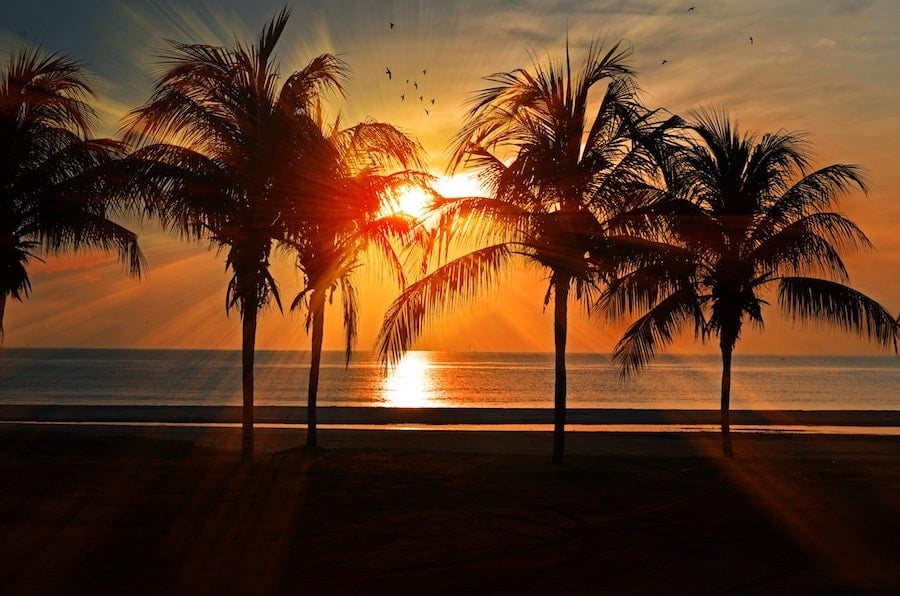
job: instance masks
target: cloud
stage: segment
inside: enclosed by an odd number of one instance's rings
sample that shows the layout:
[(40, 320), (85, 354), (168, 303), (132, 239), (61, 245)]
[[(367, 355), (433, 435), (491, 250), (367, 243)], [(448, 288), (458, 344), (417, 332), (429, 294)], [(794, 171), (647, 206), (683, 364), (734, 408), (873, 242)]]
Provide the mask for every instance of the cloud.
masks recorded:
[(840, 46), (835, 40), (828, 38), (820, 38), (814, 45), (815, 48), (832, 49), (836, 49)]

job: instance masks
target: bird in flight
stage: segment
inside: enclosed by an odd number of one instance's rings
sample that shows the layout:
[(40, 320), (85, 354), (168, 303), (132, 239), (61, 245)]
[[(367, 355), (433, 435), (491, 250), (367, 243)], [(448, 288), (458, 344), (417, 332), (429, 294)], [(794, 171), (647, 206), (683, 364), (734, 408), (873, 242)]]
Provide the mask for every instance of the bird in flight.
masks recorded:
[(401, 94), (400, 98), (402, 102), (403, 101), (405, 100), (405, 94)]
[(417, 89), (418, 89), (418, 85), (417, 82), (412, 83), (414, 84), (414, 88)]
[(391, 29), (393, 29), (395, 25), (393, 22), (390, 22), (389, 24)]
[(422, 72), (423, 76), (425, 76), (427, 71), (427, 69), (423, 69)]
[(423, 96), (419, 96), (419, 98), (420, 102), (424, 100)]
[(385, 71), (389, 80), (392, 78), (392, 73), (390, 69), (388, 68), (386, 68), (386, 71)]
[(689, 6), (688, 12), (693, 12), (695, 10), (695, 6), (691, 6), (690, 8)]
[(425, 111), (426, 115), (430, 115), (430, 111), (426, 108)]
[(661, 65), (663, 65), (667, 64), (668, 60), (666, 59), (664, 59), (661, 61)]
[(752, 35), (751, 37), (750, 35), (749, 40), (750, 45), (753, 45), (754, 41)]
[(433, 97), (430, 102), (433, 106), (435, 102), (435, 100)]

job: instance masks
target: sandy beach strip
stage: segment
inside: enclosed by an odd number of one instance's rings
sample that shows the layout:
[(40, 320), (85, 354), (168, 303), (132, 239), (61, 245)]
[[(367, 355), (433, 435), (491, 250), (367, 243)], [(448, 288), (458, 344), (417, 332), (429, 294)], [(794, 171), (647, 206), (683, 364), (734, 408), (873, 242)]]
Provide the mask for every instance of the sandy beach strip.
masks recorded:
[[(427, 427), (334, 428), (326, 425), (318, 429), (318, 444), (324, 449), (361, 450), (382, 450), (400, 453), (407, 452), (456, 453), (549, 456), (552, 450), (552, 432), (548, 430), (481, 430), (476, 427), (449, 430), (439, 426)], [(744, 457), (840, 458), (900, 460), (900, 435), (875, 435), (843, 433), (775, 432), (732, 432), (736, 452)], [(179, 441), (224, 452), (237, 453), (241, 448), (241, 428), (234, 424), (178, 424), (30, 423), (4, 422), (0, 425), (0, 438), (20, 432), (45, 437), (47, 441), (77, 437), (137, 437), (161, 441)], [(566, 454), (587, 456), (698, 457), (717, 456), (721, 449), (719, 433), (706, 431), (583, 431), (566, 433)], [(302, 448), (307, 443), (305, 426), (256, 425), (254, 432), (255, 452), (262, 454), (271, 454)]]
[(734, 459), (721, 458), (717, 433), (568, 433), (566, 465), (550, 464), (550, 432), (321, 429), (318, 450), (304, 450), (305, 432), (296, 428), (257, 428), (257, 459), (251, 466), (239, 463), (239, 427), (0, 424), (0, 573), (8, 593), (252, 594), (535, 594), (852, 593), (895, 594), (900, 590), (900, 437), (737, 432)]
[[(240, 423), (243, 409), (239, 406), (150, 405), (54, 405), (0, 404), (0, 421), (17, 422), (39, 421), (50, 422), (134, 423), (227, 424)], [(385, 407), (319, 406), (317, 410), (319, 424), (346, 425), (429, 424), (434, 425), (527, 425), (553, 424), (552, 408), (493, 408), (459, 407), (419, 408)], [(900, 410), (741, 410), (731, 410), (732, 425), (900, 427)], [(646, 425), (713, 425), (719, 422), (719, 411), (715, 409), (589, 408), (568, 408), (567, 415), (568, 424), (599, 426)], [(274, 406), (256, 405), (254, 409), (254, 417), (257, 424), (306, 424), (308, 410), (302, 406)]]

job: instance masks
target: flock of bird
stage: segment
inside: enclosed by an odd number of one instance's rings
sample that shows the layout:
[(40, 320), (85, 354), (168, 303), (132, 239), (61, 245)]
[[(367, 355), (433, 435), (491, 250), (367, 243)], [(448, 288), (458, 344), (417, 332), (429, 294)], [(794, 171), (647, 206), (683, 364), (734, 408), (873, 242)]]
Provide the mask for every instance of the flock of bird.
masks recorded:
[[(696, 6), (690, 6), (687, 10), (687, 12), (692, 13), (696, 12)], [(751, 36), (749, 36), (748, 39), (751, 46), (754, 44), (754, 38)], [(669, 62), (668, 59), (662, 59), (661, 61), (661, 65), (665, 65)]]
[[(406, 101), (407, 97), (408, 88), (411, 82), (413, 94), (409, 96), (411, 101), (417, 100), (424, 104), (433, 106), (436, 100), (433, 97), (426, 101), (426, 97), (423, 93), (419, 93), (420, 87), (418, 80), (414, 79), (405, 78), (405, 83), (406, 87), (399, 96), (400, 101)], [(385, 73), (389, 81), (393, 81), (393, 72), (390, 67), (385, 67)], [(686, 11), (692, 13), (696, 13), (696, 6), (690, 6)], [(423, 107), (426, 116), (430, 115), (431, 111), (428, 107)], [(389, 30), (395, 29), (395, 22), (389, 22)], [(754, 38), (750, 35), (748, 38), (751, 47), (754, 43)], [(665, 65), (670, 61), (667, 59), (661, 59), (661, 65)], [(421, 72), (423, 79), (427, 73), (427, 69), (423, 68)]]
[[(423, 104), (424, 112), (426, 116), (430, 115), (432, 108), (424, 107), (426, 105), (434, 106), (436, 99), (433, 97), (427, 100), (424, 91), (424, 84), (420, 87), (418, 79), (405, 78), (405, 86), (402, 93), (399, 96), (400, 101), (407, 101), (407, 95), (411, 90), (410, 101), (415, 101), (416, 99)], [(385, 73), (389, 81), (393, 81), (393, 72), (390, 67), (385, 67)], [(423, 68), (421, 72), (422, 79), (427, 76), (427, 68)], [(389, 22), (389, 27), (392, 31), (395, 27), (395, 22)], [(412, 90), (409, 89), (411, 83)], [(416, 76), (419, 76), (417, 71)]]

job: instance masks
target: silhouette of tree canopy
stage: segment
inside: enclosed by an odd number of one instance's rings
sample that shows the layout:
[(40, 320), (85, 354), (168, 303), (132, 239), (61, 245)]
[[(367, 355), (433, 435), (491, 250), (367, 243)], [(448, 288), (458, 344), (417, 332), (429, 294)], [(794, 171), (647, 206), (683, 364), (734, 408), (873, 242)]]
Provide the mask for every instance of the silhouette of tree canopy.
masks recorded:
[(626, 59), (631, 54), (619, 43), (607, 49), (595, 41), (580, 68), (572, 68), (567, 48), (565, 61), (534, 62), (531, 72), (522, 69), (486, 77), (493, 85), (476, 93), (464, 124), (453, 141), (451, 172), (466, 166), (475, 169), (490, 196), (443, 201), (440, 222), (425, 256), (444, 253), (456, 235), (463, 233), (478, 247), (436, 268), (407, 288), (388, 310), (377, 343), (382, 359), (395, 363), (421, 334), (426, 320), (474, 298), (482, 290), (496, 284), (500, 272), (516, 258), (536, 265), (550, 273), (544, 306), (553, 303), (555, 359), (553, 460), (563, 462), (566, 403), (566, 345), (570, 296), (588, 308), (597, 300), (599, 285), (619, 258), (626, 258), (637, 231), (650, 220), (634, 214), (651, 203), (656, 195), (645, 181), (656, 171), (653, 144), (662, 144), (666, 129), (675, 122), (661, 122), (638, 102), (636, 85)]
[(723, 453), (732, 455), (729, 418), (732, 355), (745, 322), (762, 328), (768, 287), (776, 291), (779, 306), (790, 316), (802, 322), (819, 321), (859, 334), (897, 352), (900, 325), (879, 303), (849, 286), (849, 276), (840, 254), (845, 251), (871, 248), (871, 242), (853, 222), (833, 209), (839, 197), (854, 190), (867, 191), (863, 173), (854, 165), (835, 164), (809, 172), (809, 150), (803, 135), (781, 131), (757, 136), (742, 133), (726, 113), (708, 109), (697, 112), (684, 145), (665, 159), (670, 196), (662, 215), (668, 226), (668, 238), (646, 251), (643, 263), (608, 286), (610, 314), (641, 313), (613, 350), (624, 374), (640, 369), (653, 358), (659, 346), (667, 346), (684, 327), (691, 326), (702, 342), (717, 337), (722, 356), (721, 411)]
[(21, 301), (29, 296), (31, 288), (28, 267), (31, 259), (42, 260), (41, 255), (53, 255), (87, 249), (115, 253), (131, 275), (140, 276), (143, 262), (136, 235), (108, 218), (115, 206), (108, 201), (103, 177), (98, 174), (102, 167), (123, 153), (122, 144), (110, 139), (92, 137), (97, 115), (87, 101), (97, 98), (80, 64), (64, 56), (26, 47), (11, 55), (4, 71), (0, 75), (0, 340), (3, 334), (3, 320), (8, 297)]
[(426, 184), (430, 177), (423, 172), (422, 149), (418, 141), (389, 124), (367, 121), (342, 129), (339, 120), (329, 124), (319, 117), (316, 121), (308, 147), (310, 156), (295, 173), (303, 182), (286, 220), (291, 235), (287, 242), (304, 277), (304, 288), (292, 303), (292, 309), (303, 307), (307, 313), (306, 326), (312, 333), (311, 367), (308, 388), (308, 419), (307, 446), (315, 446), (317, 441), (316, 404), (323, 339), (326, 302), (339, 291), (341, 297), (346, 359), (348, 365), (356, 339), (358, 312), (358, 293), (353, 282), (353, 273), (364, 264), (364, 257), (374, 252), (397, 279), (401, 288), (405, 281), (402, 264), (395, 248), (409, 237), (411, 219), (393, 212), (391, 203), (403, 187)]
[(322, 54), (282, 81), (273, 53), (289, 19), (289, 11), (284, 9), (264, 26), (254, 44), (237, 41), (234, 48), (172, 42), (161, 64), (165, 67), (148, 102), (131, 113), (126, 124), (126, 140), (139, 146), (122, 164), (122, 192), (138, 201), (147, 214), (158, 217), (163, 224), (189, 238), (206, 240), (226, 254), (226, 267), (233, 273), (226, 292), (226, 309), (238, 308), (242, 321), (243, 459), (253, 458), (253, 371), (258, 313), (273, 300), (281, 308), (277, 284), (270, 271), (270, 258), (274, 245), (299, 233), (291, 227), (291, 217), (311, 181), (322, 179), (297, 175), (315, 170), (323, 140), (315, 118), (321, 108), (320, 95), (331, 91), (342, 93), (347, 73), (347, 64), (332, 55)]

